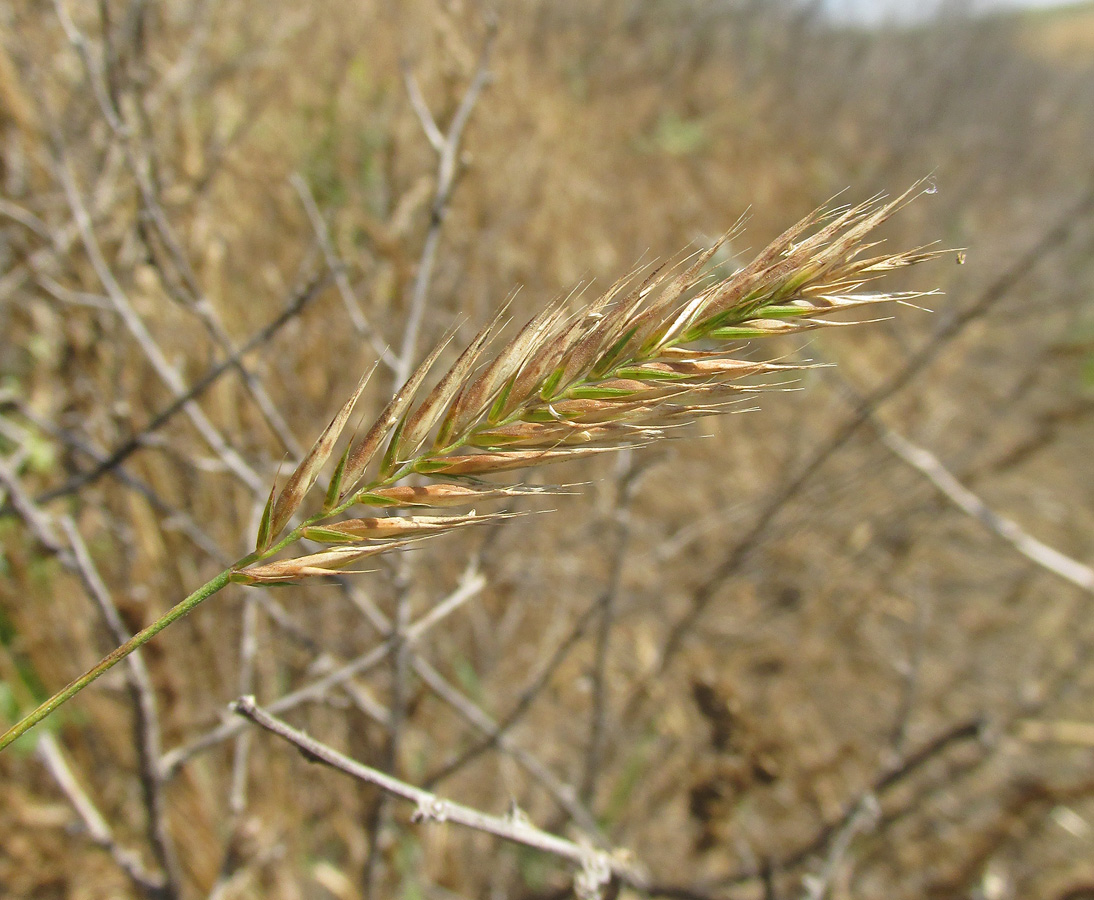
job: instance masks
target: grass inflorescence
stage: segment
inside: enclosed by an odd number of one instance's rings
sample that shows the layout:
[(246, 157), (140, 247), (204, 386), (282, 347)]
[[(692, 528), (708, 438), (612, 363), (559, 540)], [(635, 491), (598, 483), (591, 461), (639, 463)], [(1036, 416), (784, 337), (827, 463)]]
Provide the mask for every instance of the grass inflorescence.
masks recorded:
[[(282, 487), (271, 490), (253, 552), (218, 575), (0, 737), (1, 749), (154, 635), (231, 581), (249, 585), (282, 584), (329, 575), (365, 558), (404, 547), (415, 540), (497, 518), (476, 512), (480, 504), (540, 490), (519, 482), (499, 485), (484, 478), (647, 444), (698, 418), (728, 412), (741, 393), (757, 389), (756, 379), (801, 367), (756, 356), (754, 341), (839, 324), (831, 314), (920, 297), (926, 292), (883, 292), (866, 289), (875, 279), (947, 252), (924, 248), (871, 256), (873, 230), (913, 198), (932, 189), (922, 181), (895, 199), (876, 198), (855, 206), (820, 208), (787, 230), (744, 267), (726, 276), (707, 270), (717, 250), (737, 229), (682, 265), (632, 273), (576, 313), (561, 301), (542, 311), (492, 352), (504, 324), (501, 315), (484, 328), (427, 393), (423, 390), (449, 340), (442, 342), (407, 380), (364, 434), (348, 440), (316, 511), (291, 529), (347, 428), (368, 379), (367, 374)], [(331, 546), (311, 554), (273, 559), (304, 538)], [(354, 507), (405, 510), (408, 515), (344, 518)]]

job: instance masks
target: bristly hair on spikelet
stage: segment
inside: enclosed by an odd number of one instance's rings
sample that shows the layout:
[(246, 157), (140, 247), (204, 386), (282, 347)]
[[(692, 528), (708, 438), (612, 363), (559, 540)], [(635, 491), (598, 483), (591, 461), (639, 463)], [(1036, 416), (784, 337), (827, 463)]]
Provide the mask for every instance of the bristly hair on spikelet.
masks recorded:
[[(650, 443), (665, 436), (665, 429), (727, 411), (734, 396), (763, 386), (743, 379), (802, 366), (740, 358), (741, 343), (838, 324), (828, 318), (832, 313), (895, 301), (907, 302), (932, 292), (870, 292), (862, 288), (877, 277), (949, 252), (923, 247), (888, 255), (865, 255), (879, 243), (865, 240), (872, 230), (921, 193), (933, 191), (924, 180), (891, 201), (879, 196), (857, 206), (818, 209), (779, 236), (749, 264), (725, 278), (709, 274), (706, 267), (720, 246), (737, 232), (740, 223), (678, 273), (660, 267), (642, 279), (634, 272), (576, 314), (557, 302), (532, 319), (484, 363), (484, 354), (502, 327), (501, 315), (483, 329), (423, 398), (418, 398), (447, 341), (442, 342), (419, 366), (360, 440), (351, 441), (337, 464), (321, 510), (278, 541), (328, 460), (368, 380), (367, 374), (280, 491), (271, 490), (251, 564), (234, 570), (232, 580), (246, 584), (284, 583), (331, 573), (363, 558), (405, 546), (414, 539), (495, 519), (494, 515), (417, 515), (340, 519), (351, 507), (463, 508), (538, 490), (519, 483), (503, 486), (482, 482), (483, 475), (520, 470)], [(338, 546), (294, 559), (263, 561), (301, 537)], [(414, 474), (427, 483), (409, 486), (397, 483)]]

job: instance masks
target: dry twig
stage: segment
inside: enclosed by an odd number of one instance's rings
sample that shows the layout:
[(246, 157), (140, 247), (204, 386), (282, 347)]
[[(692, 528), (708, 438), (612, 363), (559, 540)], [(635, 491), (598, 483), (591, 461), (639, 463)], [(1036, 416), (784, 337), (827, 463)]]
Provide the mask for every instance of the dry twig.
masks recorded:
[(71, 770), (61, 748), (52, 734), (48, 731), (39, 736), (36, 747), (37, 754), (80, 818), (91, 841), (108, 852), (116, 864), (146, 897), (155, 898), (163, 896), (166, 888), (166, 882), (162, 874), (149, 872), (145, 867), (136, 853), (118, 843), (108, 824), (81, 786)]
[(645, 883), (645, 878), (625, 852), (607, 853), (586, 847), (541, 830), (535, 826), (517, 809), (505, 817), (491, 815), (439, 797), (351, 759), (273, 716), (257, 705), (252, 697), (242, 697), (232, 704), (233, 710), (258, 725), (297, 746), (308, 760), (324, 763), (357, 779), (374, 785), (387, 793), (416, 804), (413, 821), (458, 824), (561, 857), (578, 867), (577, 884), (579, 895), (586, 897), (596, 896), (599, 888), (615, 876), (640, 889)]
[(1009, 543), (1021, 554), (1040, 567), (1077, 586), (1088, 593), (1094, 593), (1094, 569), (1074, 559), (1033, 537), (1013, 521), (994, 512), (974, 493), (963, 485), (930, 451), (913, 443), (875, 419), (872, 423), (886, 446), (898, 457), (924, 475), (957, 507)]

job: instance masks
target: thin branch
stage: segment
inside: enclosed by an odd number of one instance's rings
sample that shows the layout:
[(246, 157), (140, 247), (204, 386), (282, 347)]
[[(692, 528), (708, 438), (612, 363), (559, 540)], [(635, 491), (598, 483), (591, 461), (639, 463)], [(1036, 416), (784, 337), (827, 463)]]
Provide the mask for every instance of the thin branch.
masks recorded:
[[(961, 723), (942, 732), (892, 765), (883, 769), (866, 790), (855, 799), (837, 819), (823, 825), (815, 836), (805, 844), (777, 859), (767, 856), (759, 864), (747, 866), (705, 885), (649, 884), (647, 894), (651, 897), (674, 898), (678, 900), (714, 900), (725, 895), (713, 893), (713, 889), (759, 881), (765, 884), (772, 883), (775, 875), (791, 870), (807, 862), (826, 850), (860, 810), (863, 796), (872, 796), (880, 800), (886, 792), (904, 781), (954, 746), (972, 741), (984, 744), (985, 722), (977, 719)], [(877, 827), (882, 830), (895, 822), (895, 815), (883, 815)], [(947, 790), (952, 792), (953, 786), (947, 781)]]
[[(948, 499), (961, 510), (1010, 544), (1030, 561), (1087, 592), (1094, 593), (1094, 569), (1074, 559), (1033, 537), (1015, 522), (996, 513), (947, 469), (933, 453), (909, 440), (883, 423), (873, 410), (866, 412), (866, 420), (878, 435), (881, 441), (893, 454), (925, 476)], [(863, 401), (846, 378), (829, 369), (832, 378), (844, 396), (861, 407)]]
[[(383, 767), (394, 775), (400, 774), (400, 754), (404, 729), (408, 716), (408, 707), (410, 691), (409, 646), (405, 638), (411, 616), (410, 563), (405, 555), (400, 561), (398, 583), (399, 592), (394, 619), (389, 630), (388, 641), (391, 648), (388, 658), (391, 667), (390, 696), (387, 737), (383, 755)], [(365, 895), (368, 900), (376, 896), (382, 853), (382, 838), (386, 832), (389, 819), (388, 794), (380, 792), (375, 798), (368, 813), (368, 853), (364, 873)]]
[(165, 895), (166, 883), (162, 875), (150, 872), (145, 868), (138, 855), (118, 843), (105, 820), (80, 785), (68, 764), (61, 749), (51, 732), (44, 731), (37, 740), (36, 749), (37, 754), (83, 823), (89, 839), (108, 853), (116, 864), (145, 896), (157, 900)]
[(432, 788), (453, 775), (483, 753), (498, 746), (507, 733), (520, 721), (549, 682), (554, 673), (563, 663), (577, 644), (583, 639), (600, 610), (600, 602), (594, 602), (582, 613), (569, 634), (557, 647), (543, 668), (526, 687), (511, 710), (481, 742), (468, 748), (425, 778), (424, 783)]
[(257, 705), (253, 697), (242, 697), (232, 704), (233, 711), (296, 746), (309, 761), (320, 762), (416, 805), (413, 821), (457, 824), (560, 857), (579, 867), (582, 873), (604, 885), (613, 875), (630, 885), (640, 888), (645, 884), (645, 878), (623, 853), (610, 854), (589, 848), (541, 830), (530, 823), (519, 811), (506, 817), (495, 816), (442, 798), (349, 758), (330, 747), (293, 728)]
[(633, 452), (626, 450), (619, 460), (616, 500), (612, 515), (614, 525), (611, 546), (608, 584), (598, 601), (600, 619), (595, 640), (595, 655), (592, 676), (592, 706), (584, 771), (581, 783), (581, 795), (585, 805), (594, 806), (604, 749), (607, 713), (608, 677), (607, 667), (610, 654), (610, 640), (615, 618), (615, 609), (620, 589), (632, 532), (630, 510), (640, 473), (649, 465), (648, 457), (637, 463)]
[(931, 452), (914, 444), (875, 419), (871, 421), (886, 447), (902, 460), (922, 473), (957, 507), (1009, 543), (1020, 553), (1032, 562), (1089, 593), (1094, 593), (1094, 569), (1068, 556), (1033, 537), (1013, 521), (994, 512), (975, 494), (959, 482)]
[[(154, 490), (144, 482), (130, 474), (121, 464), (109, 469), (108, 473), (126, 488), (142, 496), (163, 519), (161, 527), (164, 531), (176, 530), (187, 536), (197, 548), (223, 565), (227, 565), (230, 561), (223, 553), (219, 544), (200, 528), (189, 514), (170, 505)], [(106, 458), (102, 452), (68, 430), (41, 419), (24, 405), (20, 404), (19, 413), (43, 432), (59, 442), (66, 448), (86, 457), (97, 464), (103, 463)], [(42, 506), (47, 500), (40, 495), (32, 502)], [(8, 513), (7, 505), (0, 505), (0, 516)]]
[[(578, 799), (575, 789), (562, 781), (536, 756), (516, 743), (508, 734), (499, 734), (497, 722), (479, 706), (463, 694), (447, 680), (418, 652), (415, 641), (406, 645), (410, 656), (410, 666), (422, 682), (480, 733), (488, 737), (499, 750), (512, 758), (540, 785), (563, 811), (592, 839), (603, 846), (600, 827), (591, 813)], [(354, 681), (340, 684), (356, 706), (386, 729), (391, 727), (390, 711), (355, 689)], [(353, 602), (380, 633), (390, 635), (391, 623), (381, 610), (347, 582), (339, 580), (347, 589)], [(463, 574), (463, 581), (478, 580), (478, 557), (473, 556)]]
[[(139, 770), (139, 776), (146, 814), (147, 839), (166, 878), (166, 897), (181, 897), (181, 870), (175, 846), (166, 823), (166, 803), (158, 763), (161, 753), (161, 732), (156, 698), (150, 675), (140, 651), (135, 651), (125, 659), (125, 679), (134, 709), (134, 728)], [(60, 520), (71, 547), (76, 568), (88, 592), (97, 604), (115, 646), (123, 644), (131, 637), (106, 586), (94, 565), (86, 545), (71, 518), (66, 516)]]
[[(693, 593), (689, 610), (673, 625), (662, 649), (660, 663), (653, 677), (660, 677), (669, 668), (690, 632), (713, 600), (721, 586), (736, 572), (760, 545), (777, 516), (836, 452), (848, 443), (875, 410), (909, 385), (954, 340), (971, 324), (984, 316), (1018, 287), (1050, 252), (1067, 241), (1077, 223), (1094, 212), (1094, 183), (1090, 183), (1079, 201), (1065, 212), (1020, 256), (980, 293), (979, 297), (947, 320), (911, 358), (904, 367), (884, 384), (863, 398), (848, 419), (829, 436), (798, 471), (772, 493), (751, 526), (722, 561)], [(631, 714), (645, 692), (645, 684), (639, 684), (626, 707)]]
[[(72, 21), (60, 0), (54, 2), (64, 31), (83, 62), (103, 116), (122, 147), (138, 189), (146, 218), (151, 221), (190, 297), (177, 299), (198, 317), (212, 338), (231, 357), (234, 353), (234, 343), (218, 317), (215, 307), (201, 289), (192, 266), (159, 200), (159, 187), (151, 173), (153, 166), (151, 156), (143, 146), (139, 145), (135, 131), (123, 122), (104, 64), (98, 61), (91, 52), (89, 43)], [(303, 452), (281, 414), (258, 378), (237, 358), (233, 365), (266, 422), (291, 454), (298, 456)], [(163, 278), (163, 285), (171, 292), (172, 282), (160, 264), (158, 256), (145, 236), (143, 222), (138, 225), (138, 232), (149, 253), (153, 265)], [(139, 111), (144, 108), (138, 97), (134, 107)], [(104, 35), (109, 37), (109, 29), (104, 27)]]
[[(306, 703), (318, 702), (324, 699), (332, 689), (381, 663), (391, 653), (393, 646), (389, 640), (371, 649), (364, 654), (306, 685), (281, 697), (267, 706), (270, 712), (280, 714)], [(165, 778), (171, 778), (184, 763), (194, 756), (238, 734), (242, 729), (242, 722), (229, 720), (186, 744), (167, 751), (161, 759), (160, 766)], [(474, 573), (473, 577), (467, 578), (452, 593), (419, 619), (406, 631), (405, 640), (411, 644), (419, 639), (431, 628), (480, 592), (485, 583), (481, 575)]]
[(67, 481), (38, 495), (34, 501), (40, 504), (74, 493), (112, 472), (131, 455), (146, 445), (148, 438), (165, 425), (178, 413), (187, 409), (188, 405), (207, 391), (246, 354), (265, 344), (286, 325), (298, 316), (309, 302), (329, 283), (329, 275), (310, 281), (299, 290), (276, 317), (258, 331), (229, 357), (212, 367), (188, 389), (155, 414), (142, 430), (124, 441), (100, 459), (92, 469), (71, 478)]
[[(147, 671), (138, 654), (127, 659), (127, 683), (133, 701), (141, 783), (147, 818), (147, 837), (162, 871), (155, 875), (149, 874), (134, 855), (116, 844), (105, 822), (78, 785), (52, 735), (46, 732), (38, 744), (39, 754), (84, 822), (93, 841), (108, 850), (121, 868), (149, 895), (170, 900), (180, 896), (180, 870), (173, 842), (167, 832), (162, 784), (157, 768), (160, 750), (158, 718), (154, 693)], [(34, 505), (5, 461), (0, 460), (0, 480), (30, 530), (41, 545), (56, 556), (65, 567), (77, 572), (89, 593), (98, 605), (112, 637), (120, 644), (129, 638), (111, 597), (94, 567), (85, 545), (70, 518), (61, 519), (69, 542), (68, 546), (57, 537), (49, 517)]]
[(909, 727), (920, 691), (920, 683), (927, 647), (927, 632), (932, 610), (931, 604), (925, 596), (920, 595), (916, 599), (915, 605), (916, 609), (915, 618), (911, 626), (913, 630), (911, 646), (907, 660), (901, 663), (902, 684), (898, 703), (891, 730), (889, 743), (895, 758), (899, 758), (905, 753)]
[[(248, 595), (244, 600), (242, 614), (239, 660), (239, 687), (243, 694), (252, 694), (255, 674), (255, 660), (257, 653), (257, 606), (254, 597)], [(231, 785), (229, 797), (229, 808), (234, 816), (240, 816), (245, 811), (247, 802), (247, 789), (251, 739), (251, 731), (246, 731), (237, 736), (233, 750)]]
[(457, 690), (431, 665), (419, 656), (415, 655), (413, 663), (414, 671), (427, 687), (483, 734), (489, 736), (498, 749), (512, 757), (520, 767), (535, 779), (566, 814), (587, 834), (594, 840), (600, 840), (600, 827), (588, 808), (582, 804), (572, 786), (564, 783), (536, 756), (514, 742), (508, 734), (499, 734), (498, 723), (478, 706)]
[(875, 828), (880, 817), (880, 808), (877, 798), (872, 794), (868, 793), (863, 796), (846, 822), (836, 833), (831, 842), (830, 848), (820, 872), (816, 875), (807, 875), (802, 880), (803, 889), (802, 894), (803, 900), (823, 900), (827, 896), (832, 882), (846, 858), (852, 843), (857, 836)]
[[(490, 21), (477, 72), (469, 85), (445, 135), (441, 134), (409, 69), (404, 69), (408, 94), (428, 139), (439, 155), (436, 183), (429, 224), (417, 270), (400, 351), (393, 370), (396, 387), (406, 382), (414, 366), (418, 336), (424, 316), (444, 219), (455, 181), (460, 141), (469, 118), (481, 92), (490, 79), (489, 64), (496, 33), (496, 24)], [(404, 586), (399, 599), (390, 639), (393, 648), (391, 716), (386, 753), (389, 768), (394, 768), (397, 763), (407, 692), (409, 647), (404, 638), (404, 631), (409, 624), (410, 610), (408, 589)], [(369, 853), (365, 873), (367, 893), (372, 896), (385, 804), (385, 796), (380, 794), (372, 811)], [(402, 573), (404, 583), (409, 583), (409, 562), (405, 562)]]
[(51, 523), (46, 515), (24, 491), (17, 475), (6, 460), (0, 458), (0, 482), (7, 491), (10, 504), (27, 525), (34, 537), (43, 547), (63, 560), (69, 555), (69, 550), (53, 531)]
[(36, 277), (36, 283), (44, 291), (62, 303), (73, 306), (79, 306), (113, 312), (113, 308), (106, 297), (88, 292), (71, 290), (47, 275), (39, 273)]
[(444, 152), (446, 140), (445, 136), (440, 130), (425, 100), (418, 83), (409, 65), (404, 62), (402, 70), (408, 97), (426, 136), (434, 150), (439, 154)]
[(54, 0), (54, 6), (57, 17), (69, 42), (76, 51), (88, 73), (93, 93), (112, 131), (117, 135), (126, 133), (126, 126), (121, 120), (107, 91), (107, 84), (103, 76), (101, 63), (95, 56), (85, 36), (79, 31), (62, 0)]
[[(565, 813), (592, 839), (603, 845), (599, 826), (594, 817), (579, 800), (573, 786), (564, 783), (536, 756), (517, 744), (508, 734), (500, 733), (498, 723), (479, 706), (463, 694), (440, 674), (430, 663), (417, 652), (416, 643), (406, 644), (410, 659), (410, 666), (422, 682), (480, 733), (489, 738), (498, 749), (512, 758), (539, 784)], [(351, 597), (375, 628), (382, 633), (390, 633), (391, 622), (376, 606), (351, 589)], [(350, 696), (360, 708), (386, 728), (390, 727), (389, 711), (372, 703), (361, 703), (362, 698)], [(466, 570), (463, 579), (477, 578), (478, 557), (472, 557)], [(353, 686), (351, 682), (343, 686), (347, 690)]]
[[(436, 185), (430, 213), (430, 222), (418, 267), (407, 317), (407, 322), (395, 369), (395, 382), (400, 385), (406, 381), (415, 363), (417, 342), (424, 313), (442, 227), (456, 175), (460, 142), (465, 128), (479, 96), (490, 80), (489, 66), (496, 34), (496, 25), (490, 21), (478, 70), (467, 89), (438, 150), (439, 156)], [(429, 128), (423, 125), (431, 143), (436, 147), (436, 141)]]
[(290, 182), (298, 194), (310, 221), (327, 264), (351, 321), (357, 333), (367, 338), (378, 359), (393, 371), (397, 370), (397, 361), (391, 349), (377, 335), (375, 330), (360, 311), (359, 303), (347, 276), (345, 264), (340, 259), (333, 245), (327, 224), (305, 179), (297, 173), (290, 175)]
[(0, 214), (22, 225), (46, 241), (52, 241), (52, 237), (48, 226), (38, 217), (24, 208), (6, 198), (0, 196)]
[[(822, 827), (812, 840), (777, 860), (769, 860), (769, 865), (776, 871), (785, 871), (800, 865), (825, 850), (856, 814), (863, 796), (871, 795), (880, 799), (886, 792), (905, 781), (933, 760), (954, 746), (972, 741), (984, 742), (986, 723), (980, 719), (973, 719), (954, 726), (940, 733), (898, 761), (882, 769), (865, 791), (849, 804), (838, 818)], [(723, 885), (737, 884), (761, 877), (762, 871), (758, 869), (749, 869), (738, 872), (719, 881)]]
[[(57, 163), (58, 176), (62, 184), (88, 257), (113, 306), (163, 382), (177, 398), (185, 397), (188, 390), (182, 378), (163, 353), (132, 306), (110, 269), (95, 236), (90, 217), (78, 190), (67, 157), (59, 144), (57, 150), (60, 157)], [(256, 493), (264, 490), (264, 480), (230, 445), (194, 401), (186, 400), (183, 408), (206, 442), (221, 459), (226, 467)]]

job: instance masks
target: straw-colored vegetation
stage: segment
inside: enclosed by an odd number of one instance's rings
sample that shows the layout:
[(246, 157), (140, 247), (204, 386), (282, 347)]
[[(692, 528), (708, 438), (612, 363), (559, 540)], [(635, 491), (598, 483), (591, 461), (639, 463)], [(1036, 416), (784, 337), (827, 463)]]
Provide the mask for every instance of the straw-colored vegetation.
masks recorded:
[(1091, 387), (1094, 70), (1073, 52), (1090, 9), (901, 31), (833, 30), (794, 3), (518, 2), (496, 10), (438, 0), (385, 4), (63, 2), (7, 4), (0, 28), (0, 725), (12, 727), (44, 702), (42, 721), (0, 753), (0, 895), (19, 897), (283, 898), (564, 896), (572, 890), (715, 900), (761, 897), (1082, 897), (1093, 882), (1091, 749)]

